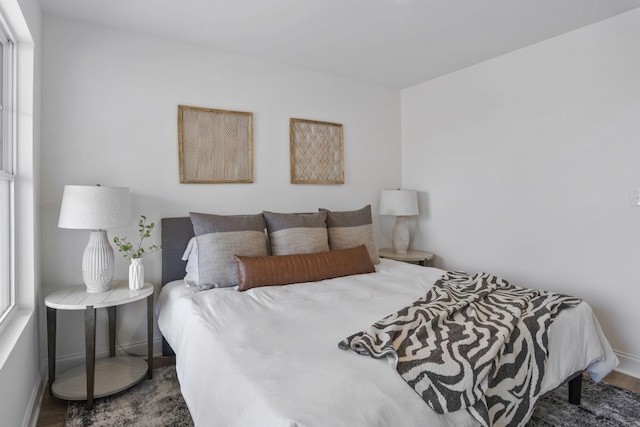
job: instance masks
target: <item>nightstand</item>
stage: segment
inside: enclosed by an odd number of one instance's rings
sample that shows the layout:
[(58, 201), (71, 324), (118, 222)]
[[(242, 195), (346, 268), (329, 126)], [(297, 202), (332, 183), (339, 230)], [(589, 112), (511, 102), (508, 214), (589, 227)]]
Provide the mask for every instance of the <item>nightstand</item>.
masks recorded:
[[(94, 398), (104, 397), (126, 389), (143, 379), (146, 374), (151, 380), (153, 365), (153, 286), (147, 282), (142, 289), (135, 291), (129, 289), (127, 281), (113, 281), (109, 291), (97, 293), (87, 293), (85, 285), (74, 286), (53, 292), (44, 299), (47, 310), (48, 366), (49, 374), (49, 393), (65, 400), (87, 400), (87, 409), (92, 409)], [(147, 361), (134, 357), (115, 357), (116, 306), (123, 305), (147, 298)], [(56, 378), (55, 370), (56, 354), (56, 323), (58, 310), (84, 310), (85, 326), (85, 348), (86, 366), (80, 365), (70, 369)], [(108, 315), (109, 341), (109, 358), (95, 359), (96, 308), (106, 308)]]
[(405, 254), (400, 254), (394, 253), (393, 249), (383, 248), (385, 249), (379, 249), (379, 257), (385, 258), (411, 263), (416, 263), (422, 266), (430, 266), (432, 261), (434, 257), (434, 254), (428, 252), (416, 250), (410, 250)]

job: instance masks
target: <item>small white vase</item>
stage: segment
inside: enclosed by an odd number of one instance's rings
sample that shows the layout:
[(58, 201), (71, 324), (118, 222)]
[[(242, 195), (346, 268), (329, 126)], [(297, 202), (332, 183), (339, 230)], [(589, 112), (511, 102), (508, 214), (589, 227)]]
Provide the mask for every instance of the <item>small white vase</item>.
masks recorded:
[(132, 290), (141, 290), (144, 286), (144, 266), (142, 262), (141, 258), (132, 258), (131, 263), (129, 267), (129, 288)]

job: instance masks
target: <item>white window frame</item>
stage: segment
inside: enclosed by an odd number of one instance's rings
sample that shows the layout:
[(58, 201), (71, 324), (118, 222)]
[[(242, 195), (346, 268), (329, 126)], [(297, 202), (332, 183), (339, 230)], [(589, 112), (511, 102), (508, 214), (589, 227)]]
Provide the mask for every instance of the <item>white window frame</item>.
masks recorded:
[(7, 307), (0, 306), (0, 327), (15, 309), (17, 297), (16, 292), (16, 247), (15, 243), (16, 217), (15, 181), (16, 161), (16, 136), (14, 131), (16, 119), (15, 110), (16, 101), (14, 96), (16, 92), (15, 45), (6, 25), (0, 21), (0, 42), (3, 46), (2, 53), (2, 98), (0, 106), (0, 118), (2, 122), (2, 164), (0, 164), (0, 180), (9, 181), (7, 199), (2, 201), (8, 203), (8, 229), (3, 231), (9, 238), (7, 259), (0, 259), (0, 286), (4, 288), (1, 292), (7, 292), (9, 299)]

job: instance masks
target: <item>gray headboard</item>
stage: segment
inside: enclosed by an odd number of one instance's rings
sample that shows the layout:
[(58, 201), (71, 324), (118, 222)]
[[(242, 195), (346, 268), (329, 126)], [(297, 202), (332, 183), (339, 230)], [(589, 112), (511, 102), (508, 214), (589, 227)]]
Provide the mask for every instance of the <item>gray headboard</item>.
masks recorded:
[[(186, 271), (186, 262), (181, 259), (191, 238), (194, 237), (194, 233), (190, 217), (178, 217), (174, 218), (161, 218), (161, 225), (162, 265), (162, 286), (172, 281), (184, 278)], [(171, 356), (175, 354), (163, 336), (162, 343), (163, 356)]]
[(161, 218), (162, 269), (162, 286), (168, 283), (175, 280), (183, 279), (185, 275), (186, 262), (181, 259), (191, 238), (194, 237), (194, 232), (190, 217), (178, 217), (174, 218)]

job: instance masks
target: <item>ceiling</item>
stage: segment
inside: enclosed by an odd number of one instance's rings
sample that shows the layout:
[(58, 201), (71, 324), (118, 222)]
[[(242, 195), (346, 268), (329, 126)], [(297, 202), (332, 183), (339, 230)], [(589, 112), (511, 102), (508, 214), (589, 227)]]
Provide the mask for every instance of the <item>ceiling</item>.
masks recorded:
[(208, 45), (229, 52), (329, 73), (388, 87), (402, 89), (599, 21), (640, 6), (640, 0), (176, 0), (172, 1), (144, 0), (40, 0), (44, 13), (180, 40)]

